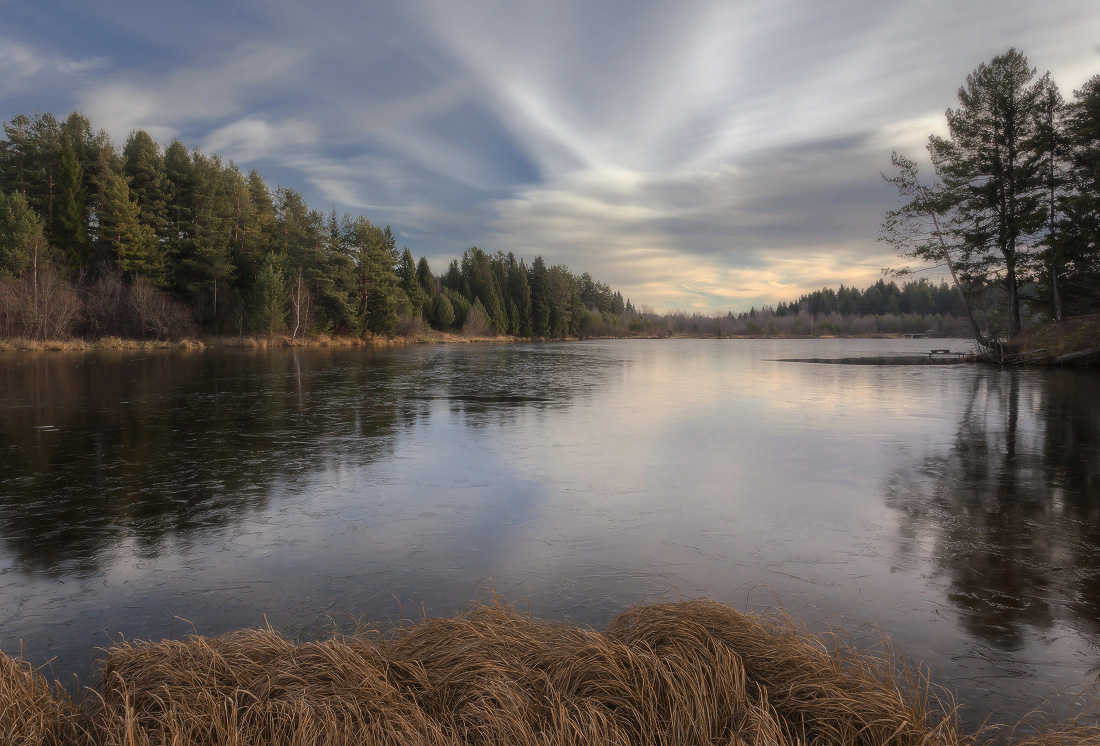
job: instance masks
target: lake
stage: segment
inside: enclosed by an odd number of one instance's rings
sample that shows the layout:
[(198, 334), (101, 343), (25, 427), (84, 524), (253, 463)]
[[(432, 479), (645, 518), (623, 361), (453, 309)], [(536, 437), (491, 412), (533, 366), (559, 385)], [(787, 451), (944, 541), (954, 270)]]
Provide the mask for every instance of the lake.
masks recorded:
[[(328, 625), (453, 613), (488, 587), (538, 616), (600, 627), (633, 603), (705, 596), (755, 612), (778, 604), (818, 630), (841, 623), (863, 640), (874, 624), (938, 682), (958, 692), (969, 724), (999, 710), (1018, 715), (1070, 686), (1095, 680), (1100, 658), (1100, 376), (1089, 372), (957, 365), (863, 365), (793, 362), (806, 359), (914, 358), (934, 347), (967, 350), (962, 340), (633, 340), (509, 345), (443, 345), (382, 349), (309, 349), (0, 354), (0, 648), (86, 682), (94, 649), (117, 639), (151, 639), (269, 624), (293, 636), (313, 636)], [(1073, 710), (1073, 693), (1063, 693), (1052, 705), (1060, 715)]]

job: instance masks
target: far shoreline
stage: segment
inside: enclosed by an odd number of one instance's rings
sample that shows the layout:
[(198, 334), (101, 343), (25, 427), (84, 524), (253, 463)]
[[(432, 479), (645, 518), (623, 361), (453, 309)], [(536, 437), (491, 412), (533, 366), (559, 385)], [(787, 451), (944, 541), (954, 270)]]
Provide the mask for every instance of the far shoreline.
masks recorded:
[(263, 349), (347, 347), (382, 348), (422, 345), (451, 344), (499, 344), (569, 342), (607, 340), (768, 340), (843, 339), (891, 339), (966, 340), (962, 337), (943, 336), (929, 337), (921, 335), (884, 333), (859, 335), (735, 335), (637, 334), (622, 336), (567, 337), (562, 338), (520, 337), (509, 335), (487, 336), (467, 336), (462, 334), (433, 331), (392, 338), (318, 335), (293, 338), (285, 335), (266, 336), (208, 335), (170, 339), (123, 338), (110, 336), (91, 339), (76, 337), (43, 340), (22, 337), (0, 338), (0, 352), (37, 352), (155, 350), (179, 349), (194, 350), (219, 349)]
[[(0, 338), (0, 353), (242, 349), (321, 348), (364, 348), (379, 349), (419, 345), (458, 344), (499, 344), (651, 339), (656, 340), (690, 339), (723, 340), (880, 339), (924, 339), (934, 345), (937, 340), (962, 341), (972, 345), (963, 355), (976, 360), (982, 359), (968, 337), (932, 334), (893, 333), (802, 335), (791, 334), (769, 335), (712, 335), (672, 333), (639, 333), (621, 336), (596, 336), (553, 338), (475, 335), (427, 330), (408, 335), (380, 336), (305, 335), (294, 337), (287, 335), (204, 335), (174, 339), (123, 338), (111, 336), (92, 339), (77, 337), (44, 340), (21, 337)], [(1002, 359), (986, 361), (998, 365), (1028, 365), (1088, 368), (1100, 366), (1100, 313), (1030, 327), (1004, 345), (1005, 355)]]

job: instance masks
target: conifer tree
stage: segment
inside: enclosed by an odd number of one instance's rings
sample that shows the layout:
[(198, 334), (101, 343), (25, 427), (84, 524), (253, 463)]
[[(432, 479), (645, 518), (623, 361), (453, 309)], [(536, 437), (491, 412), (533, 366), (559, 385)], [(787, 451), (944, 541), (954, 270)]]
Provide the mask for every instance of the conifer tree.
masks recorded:
[(63, 143), (58, 171), (58, 181), (59, 191), (57, 203), (57, 216), (54, 234), (54, 244), (64, 252), (70, 263), (78, 267), (87, 266), (91, 260), (83, 169), (72, 143)]
[(271, 335), (283, 333), (287, 328), (287, 310), (288, 294), (281, 259), (278, 255), (269, 254), (265, 259), (255, 280), (252, 325), (255, 330)]
[(529, 275), (531, 298), (531, 318), (532, 334), (543, 337), (551, 335), (550, 320), (550, 307), (547, 295), (547, 268), (541, 255), (535, 258)]
[(128, 178), (131, 195), (137, 203), (141, 211), (140, 219), (142, 223), (150, 228), (159, 241), (167, 237), (166, 229), (168, 224), (167, 208), (169, 187), (165, 166), (159, 147), (149, 134), (143, 130), (135, 130), (129, 137), (123, 149), (123, 174)]
[(48, 253), (43, 223), (22, 192), (14, 192), (7, 194), (0, 192), (0, 276), (20, 277), (27, 270), (33, 271), (38, 264), (44, 261)]
[(966, 84), (958, 90), (959, 109), (947, 109), (948, 139), (932, 135), (928, 147), (943, 187), (944, 206), (952, 212), (950, 227), (959, 240), (960, 256), (957, 268), (968, 278), (988, 281), (998, 277), (1008, 293), (1008, 337), (1014, 336), (1021, 328), (1019, 277), (1030, 257), (1027, 239), (1038, 231), (1045, 219), (1040, 161), (1031, 148), (1040, 118), (1042, 86), (1035, 81), (1036, 70), (1028, 65), (1027, 57), (1013, 48), (979, 67), (967, 77)]
[(122, 271), (130, 275), (141, 274), (156, 283), (164, 282), (165, 263), (156, 243), (152, 229), (140, 221), (140, 209), (137, 203), (131, 200), (127, 183), (121, 175), (109, 174), (103, 203), (99, 216), (99, 236), (106, 256), (114, 260)]
[(417, 266), (417, 280), (424, 293), (430, 298), (436, 294), (436, 282), (435, 278), (431, 272), (427, 259), (422, 256), (419, 260)]

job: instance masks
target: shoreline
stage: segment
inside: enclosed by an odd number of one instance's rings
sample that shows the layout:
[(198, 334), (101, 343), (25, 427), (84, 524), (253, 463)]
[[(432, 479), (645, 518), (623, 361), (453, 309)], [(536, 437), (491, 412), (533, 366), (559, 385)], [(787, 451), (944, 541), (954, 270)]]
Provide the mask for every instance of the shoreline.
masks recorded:
[[(0, 353), (182, 350), (316, 348), (387, 348), (420, 345), (453, 344), (500, 344), (566, 342), (605, 340), (675, 340), (680, 339), (721, 340), (894, 339), (926, 340), (934, 346), (938, 340), (973, 342), (967, 337), (918, 336), (902, 333), (884, 333), (853, 335), (742, 335), (650, 334), (558, 338), (518, 337), (509, 335), (475, 336), (431, 330), (409, 335), (396, 335), (392, 338), (318, 335), (306, 337), (209, 335), (171, 340), (107, 337), (92, 339), (77, 337), (44, 340), (15, 337), (0, 338)], [(1006, 357), (1001, 360), (983, 360), (980, 353), (973, 348), (960, 353), (970, 362), (983, 362), (995, 365), (1089, 368), (1100, 366), (1100, 313), (1029, 328), (1005, 344)]]
[[(172, 340), (110, 337), (91, 339), (76, 337), (42, 340), (18, 337), (0, 338), (0, 352), (22, 352), (180, 349), (191, 350), (220, 349), (224, 348), (259, 349), (330, 347), (362, 347), (377, 348), (440, 344), (494, 344), (568, 342), (605, 340), (763, 340), (842, 339), (912, 339), (911, 335), (897, 334), (838, 335), (784, 335), (768, 336), (746, 335), (727, 335), (635, 334), (627, 336), (607, 336), (550, 338), (505, 336), (472, 336), (432, 331), (406, 336), (384, 337), (318, 336), (292, 338), (285, 336), (243, 336), (213, 335)], [(930, 340), (962, 339), (958, 337), (926, 337)]]

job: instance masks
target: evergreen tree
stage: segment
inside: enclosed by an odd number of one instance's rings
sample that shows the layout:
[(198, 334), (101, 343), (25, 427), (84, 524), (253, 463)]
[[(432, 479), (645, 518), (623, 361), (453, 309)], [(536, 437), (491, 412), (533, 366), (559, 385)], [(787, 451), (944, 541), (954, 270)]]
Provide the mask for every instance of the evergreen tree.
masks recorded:
[(131, 195), (141, 209), (140, 219), (142, 223), (150, 228), (159, 242), (167, 238), (169, 184), (164, 162), (159, 147), (148, 133), (143, 130), (137, 130), (131, 133), (123, 149), (123, 174), (128, 178)]
[(423, 318), (423, 310), (427, 297), (420, 284), (416, 264), (409, 248), (405, 247), (398, 265), (397, 270), (400, 286), (408, 302), (408, 312), (410, 318)]
[(287, 313), (288, 293), (280, 256), (269, 253), (255, 279), (252, 322), (254, 330), (270, 335), (281, 334), (287, 330)]
[(37, 114), (32, 118), (25, 115), (18, 115), (4, 125), (5, 139), (0, 142), (0, 191), (22, 192), (30, 205), (42, 219), (47, 237), (52, 236), (53, 230), (61, 138), (61, 127), (53, 114)]
[(190, 285), (188, 262), (194, 259), (194, 169), (190, 154), (182, 142), (175, 140), (165, 149), (164, 160), (167, 185), (166, 221), (167, 254), (173, 258), (175, 265), (173, 274), (176, 287), (181, 290)]
[(97, 264), (111, 261), (111, 257), (98, 253), (105, 246), (97, 234), (98, 223), (90, 218), (99, 214), (106, 200), (106, 191), (110, 175), (121, 173), (121, 163), (114, 145), (104, 130), (95, 131), (87, 117), (73, 111), (60, 126), (61, 143), (67, 147), (71, 147), (77, 157), (82, 175), (85, 225), (88, 233), (86, 261), (81, 264), (95, 268)]
[(42, 221), (31, 207), (25, 195), (21, 192), (6, 194), (0, 191), (0, 276), (20, 277), (27, 270), (33, 271), (47, 256), (48, 250)]
[(515, 334), (526, 337), (532, 335), (532, 309), (531, 294), (526, 266), (522, 260), (517, 263), (513, 254), (509, 253), (509, 290), (510, 302), (513, 306), (516, 322)]
[(551, 332), (550, 322), (551, 316), (549, 301), (547, 295), (547, 269), (544, 261), (541, 255), (535, 258), (529, 275), (531, 299), (531, 328), (534, 335), (541, 337), (550, 336)]
[(227, 300), (232, 298), (230, 292), (235, 270), (232, 241), (236, 224), (235, 207), (231, 188), (233, 181), (218, 156), (209, 157), (195, 151), (192, 156), (192, 177), (193, 233), (190, 255), (184, 260), (189, 272), (188, 289), (192, 294), (201, 318), (220, 331)]
[(423, 292), (430, 298), (436, 296), (436, 281), (430, 270), (428, 262), (426, 258), (422, 256), (417, 265), (417, 280)]
[(960, 108), (946, 111), (950, 138), (930, 137), (929, 150), (943, 185), (944, 206), (952, 212), (950, 227), (959, 240), (960, 258), (957, 268), (970, 280), (983, 281), (999, 278), (1008, 293), (1008, 337), (1021, 331), (1019, 276), (1030, 256), (1027, 241), (1044, 224), (1042, 165), (1031, 148), (1042, 112), (1041, 99), (1043, 88), (1022, 52), (1012, 49), (975, 69), (958, 93)]
[(1080, 89), (1074, 91), (1074, 101), (1067, 105), (1064, 136), (1069, 153), (1068, 189), (1063, 201), (1063, 216), (1059, 232), (1062, 242), (1059, 248), (1065, 275), (1065, 301), (1070, 313), (1086, 313), (1100, 308), (1100, 75), (1095, 75)]
[(62, 147), (58, 171), (59, 192), (57, 202), (57, 216), (54, 234), (54, 244), (63, 251), (70, 263), (78, 267), (87, 266), (91, 260), (91, 249), (88, 231), (88, 221), (83, 170), (76, 151), (71, 143), (65, 142)]
[(140, 207), (131, 199), (127, 183), (123, 177), (111, 173), (108, 179), (104, 203), (99, 215), (99, 234), (105, 255), (114, 260), (122, 271), (132, 276), (139, 274), (157, 283), (163, 282), (165, 274), (165, 262), (157, 244), (151, 228), (140, 221)]
[(451, 327), (455, 320), (455, 311), (453, 306), (446, 293), (440, 293), (436, 298), (434, 311), (435, 325), (439, 330), (444, 331)]
[(1041, 90), (1039, 100), (1040, 112), (1032, 146), (1037, 158), (1039, 158), (1046, 219), (1040, 244), (1043, 248), (1040, 255), (1042, 271), (1046, 276), (1043, 288), (1049, 290), (1055, 320), (1062, 319), (1060, 277), (1065, 260), (1060, 233), (1061, 224), (1059, 207), (1064, 201), (1064, 193), (1067, 182), (1065, 165), (1068, 155), (1062, 120), (1064, 116), (1064, 101), (1056, 84), (1048, 73), (1039, 83)]
[(398, 276), (394, 270), (395, 260), (395, 240), (388, 226), (383, 230), (374, 225), (367, 219), (360, 217), (353, 224), (354, 245), (357, 251), (357, 280), (364, 327), (373, 334), (392, 338), (396, 331), (397, 309)]

